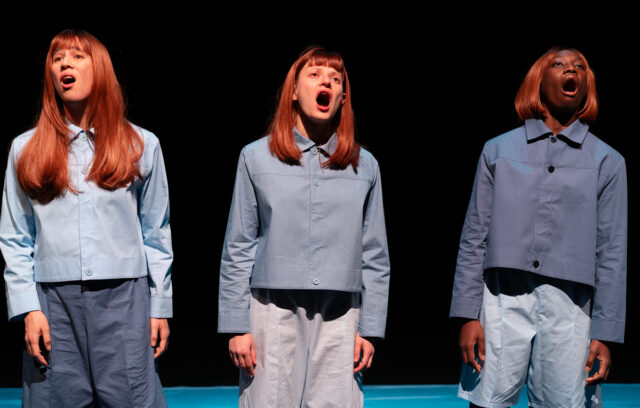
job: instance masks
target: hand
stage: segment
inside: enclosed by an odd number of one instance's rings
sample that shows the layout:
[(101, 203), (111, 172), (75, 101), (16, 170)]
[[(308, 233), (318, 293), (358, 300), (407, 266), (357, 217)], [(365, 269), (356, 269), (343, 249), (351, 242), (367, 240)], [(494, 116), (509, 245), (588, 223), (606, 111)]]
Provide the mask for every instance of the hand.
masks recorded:
[(610, 371), (611, 363), (611, 355), (608, 346), (602, 342), (597, 340), (592, 340), (590, 346), (589, 353), (585, 368), (588, 374), (592, 370), (593, 364), (596, 358), (599, 360), (599, 370), (593, 375), (587, 378), (586, 383), (588, 385), (592, 385), (600, 383), (607, 379)]
[(478, 353), (478, 358), (483, 364), (485, 357), (485, 342), (484, 331), (481, 324), (478, 320), (472, 320), (467, 322), (462, 326), (460, 331), (459, 342), (461, 357), (464, 363), (470, 366), (480, 373), (482, 370), (482, 366), (476, 360), (475, 350), (474, 349), (477, 343)]
[(40, 338), (42, 337), (45, 348), (47, 351), (51, 351), (51, 342), (50, 329), (47, 318), (42, 311), (38, 310), (27, 313), (24, 320), (25, 328), (25, 339), (27, 352), (44, 366), (49, 365), (40, 347)]
[(154, 354), (154, 358), (157, 358), (163, 353), (167, 350), (168, 344), (168, 340), (170, 333), (168, 322), (167, 318), (150, 318), (151, 336), (151, 345), (155, 350)]
[(244, 333), (242, 334), (232, 334), (229, 340), (229, 350), (231, 359), (236, 366), (245, 371), (246, 374), (252, 377), (256, 374), (254, 368), (257, 363), (255, 345), (252, 335), (249, 333)]
[(355, 338), (354, 357), (354, 374), (362, 370), (370, 368), (372, 361), (375, 349), (371, 342), (363, 338), (357, 333)]

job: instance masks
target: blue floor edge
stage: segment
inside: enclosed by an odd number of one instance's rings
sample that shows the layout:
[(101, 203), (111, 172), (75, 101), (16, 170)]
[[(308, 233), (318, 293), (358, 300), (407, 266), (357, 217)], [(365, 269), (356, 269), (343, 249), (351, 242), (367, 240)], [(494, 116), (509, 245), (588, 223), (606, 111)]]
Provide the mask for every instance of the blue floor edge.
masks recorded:
[[(457, 397), (457, 384), (405, 384), (403, 385), (364, 385), (364, 399), (366, 408), (393, 408), (397, 407), (406, 408), (428, 407), (441, 408), (466, 408), (469, 404)], [(172, 408), (229, 408), (238, 406), (238, 386), (178, 386), (164, 388), (168, 406)], [(602, 386), (603, 403), (605, 407), (626, 408), (640, 408), (640, 383), (629, 384), (613, 383), (607, 383)], [(0, 388), (0, 408), (21, 407), (21, 388)], [(519, 403), (513, 407), (527, 407), (526, 391), (522, 392)]]

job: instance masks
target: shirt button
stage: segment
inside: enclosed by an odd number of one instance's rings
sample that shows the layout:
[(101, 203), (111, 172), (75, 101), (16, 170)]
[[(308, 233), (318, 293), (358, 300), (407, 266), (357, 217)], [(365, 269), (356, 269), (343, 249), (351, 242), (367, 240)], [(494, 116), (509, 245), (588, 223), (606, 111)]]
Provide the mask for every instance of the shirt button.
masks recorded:
[(318, 186), (320, 185), (320, 181), (317, 179), (315, 179), (314, 182), (315, 185)]
[(311, 153), (314, 155), (317, 155), (318, 154), (318, 150), (316, 146), (313, 146), (311, 149)]
[(87, 277), (88, 276), (92, 276), (93, 275), (93, 271), (92, 269), (88, 269), (86, 272)]
[(534, 268), (538, 268), (539, 266), (539, 260), (538, 262), (537, 260), (533, 262), (533, 266)]
[(548, 169), (549, 173), (553, 173), (555, 169), (554, 166), (549, 166)]
[(552, 143), (556, 143), (557, 140), (556, 137), (552, 137), (554, 136), (550, 137), (550, 142)]
[(319, 278), (313, 278), (312, 281), (314, 285), (318, 285), (320, 282)]

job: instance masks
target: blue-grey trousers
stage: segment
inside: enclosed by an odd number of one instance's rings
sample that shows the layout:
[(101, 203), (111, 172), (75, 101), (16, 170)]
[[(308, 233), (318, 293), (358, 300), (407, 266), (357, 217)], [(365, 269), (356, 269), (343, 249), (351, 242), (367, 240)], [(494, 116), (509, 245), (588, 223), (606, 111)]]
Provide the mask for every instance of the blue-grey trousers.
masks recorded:
[(136, 407), (166, 407), (166, 402), (157, 373), (150, 340), (149, 305), (149, 289), (147, 277), (133, 279), (121, 279), (94, 281), (54, 283), (38, 283), (37, 288), (42, 310), (49, 322), (51, 334), (51, 351), (47, 357), (49, 365), (44, 368), (25, 351), (23, 359), (23, 407)]

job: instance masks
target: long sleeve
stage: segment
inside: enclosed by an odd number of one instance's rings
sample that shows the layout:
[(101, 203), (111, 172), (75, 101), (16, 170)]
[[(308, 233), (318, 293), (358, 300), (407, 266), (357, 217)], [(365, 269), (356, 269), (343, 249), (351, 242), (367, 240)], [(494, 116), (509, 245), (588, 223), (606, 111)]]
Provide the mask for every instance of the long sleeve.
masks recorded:
[(472, 192), (464, 224), (459, 247), (450, 312), (450, 317), (462, 317), (477, 319), (481, 308), (483, 295), (483, 267), (487, 236), (492, 212), (493, 190), (493, 175), (489, 168), (485, 151), (483, 151), (478, 164)]
[(610, 177), (598, 198), (597, 207), (597, 213), (596, 270), (594, 296), (592, 310), (592, 321), (591, 338), (600, 340), (619, 342), (623, 342), (624, 338), (626, 300), (627, 242), (627, 191), (626, 168), (622, 158), (615, 171)]
[(362, 304), (359, 325), (359, 335), (384, 338), (386, 322), (390, 273), (390, 265), (387, 242), (380, 175), (379, 169), (376, 165), (376, 175), (366, 203), (363, 225), (363, 237), (362, 256), (363, 260), (362, 271)]
[(256, 252), (259, 221), (257, 200), (247, 167), (244, 149), (238, 163), (233, 196), (228, 221), (221, 261), (219, 289), (219, 304), (218, 331), (222, 333), (245, 333), (250, 332), (249, 306), (250, 302), (250, 283)]
[(139, 201), (139, 216), (141, 224), (144, 248), (147, 260), (150, 288), (150, 316), (156, 318), (168, 318), (173, 316), (171, 269), (173, 258), (170, 223), (169, 222), (169, 201), (168, 184), (162, 152), (159, 144), (145, 146), (146, 149), (153, 148), (151, 172), (144, 181)]
[(24, 193), (18, 183), (15, 170), (16, 154), (16, 147), (14, 142), (9, 155), (2, 198), (2, 214), (0, 220), (0, 247), (6, 264), (4, 274), (8, 307), (9, 319), (15, 319), (30, 311), (41, 309), (36, 290), (34, 275), (34, 247), (36, 230), (33, 210), (29, 199)]

